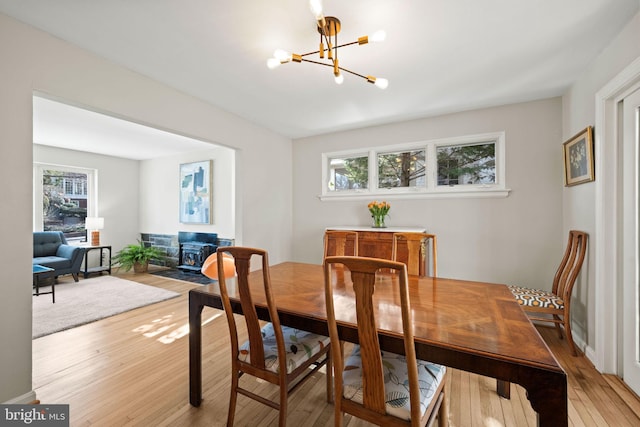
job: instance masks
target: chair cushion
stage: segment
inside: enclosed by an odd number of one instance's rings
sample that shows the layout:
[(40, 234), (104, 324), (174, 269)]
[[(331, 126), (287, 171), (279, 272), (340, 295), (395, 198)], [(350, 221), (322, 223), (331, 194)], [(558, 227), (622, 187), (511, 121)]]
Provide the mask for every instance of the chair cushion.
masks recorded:
[(564, 303), (562, 299), (552, 293), (540, 290), (520, 287), (512, 285), (508, 287), (515, 297), (519, 304), (526, 307), (547, 308), (551, 308), (561, 310), (564, 308)]
[[(285, 344), (287, 363), (286, 361), (287, 373), (290, 373), (313, 356), (330, 344), (330, 338), (325, 336), (319, 335), (285, 326), (282, 326), (283, 337)], [(267, 323), (261, 330), (263, 340), (265, 356), (265, 367), (269, 370), (276, 373), (279, 371), (279, 365), (277, 347), (274, 330), (272, 323)], [(239, 347), (239, 361), (249, 362), (250, 347), (249, 340)]]
[[(406, 420), (410, 420), (410, 401), (406, 360), (404, 356), (382, 351), (382, 361), (384, 369), (385, 395), (387, 413), (396, 417)], [(421, 403), (421, 415), (422, 417), (433, 399), (446, 371), (447, 367), (418, 359), (418, 369)], [(353, 351), (346, 361), (343, 374), (343, 397), (361, 404), (363, 400), (362, 379), (362, 365), (359, 345), (355, 347)]]

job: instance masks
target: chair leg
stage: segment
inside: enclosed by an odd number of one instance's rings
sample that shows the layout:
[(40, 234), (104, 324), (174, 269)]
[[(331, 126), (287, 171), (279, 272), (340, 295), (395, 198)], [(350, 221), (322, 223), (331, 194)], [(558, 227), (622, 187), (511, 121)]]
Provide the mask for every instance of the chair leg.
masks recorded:
[[(334, 407), (334, 427), (342, 427), (343, 425), (344, 416), (342, 412), (341, 411), (339, 406)], [(340, 397), (336, 397), (336, 401), (341, 398), (341, 395)]]
[(287, 412), (288, 394), (288, 384), (283, 380), (280, 385), (280, 397), (279, 420), (279, 427), (285, 427), (286, 425)]
[(75, 282), (78, 282), (79, 281), (79, 277), (78, 273), (72, 273), (72, 276)]
[(570, 317), (566, 315), (565, 314), (563, 323), (565, 331), (565, 332), (567, 339), (567, 341), (569, 345), (573, 356), (578, 356), (578, 354), (577, 349), (573, 340), (572, 335), (570, 321)]
[(326, 353), (327, 361), (325, 366), (326, 374), (327, 401), (329, 403), (333, 403), (333, 372), (332, 353), (331, 349)]
[(448, 397), (446, 392), (443, 388), (443, 399), (441, 403), (440, 407), (438, 411), (438, 427), (448, 427), (449, 423), (448, 422), (449, 411), (448, 404)]
[(556, 322), (554, 323), (555, 325), (555, 327), (558, 333), (559, 339), (563, 339), (562, 328), (560, 327), (560, 323), (565, 323), (560, 318), (559, 316), (554, 314), (553, 317)]
[(236, 406), (237, 396), (237, 392), (239, 380), (239, 374), (235, 369), (232, 375), (232, 380), (230, 394), (228, 416), (227, 423), (227, 427), (232, 427), (234, 423), (234, 419)]

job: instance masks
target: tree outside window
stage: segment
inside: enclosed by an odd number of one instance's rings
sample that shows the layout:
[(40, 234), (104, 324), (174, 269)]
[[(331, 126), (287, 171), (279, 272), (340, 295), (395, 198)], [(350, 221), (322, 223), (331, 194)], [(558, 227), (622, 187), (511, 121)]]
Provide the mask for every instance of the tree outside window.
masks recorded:
[(43, 231), (62, 231), (67, 238), (85, 237), (85, 219), (87, 215), (87, 189), (88, 178), (87, 174), (51, 169), (43, 170), (42, 178), (43, 182)]
[(396, 152), (392, 153), (378, 154), (378, 188), (410, 187), (421, 186), (425, 186), (425, 174), (426, 170), (425, 163), (425, 150), (415, 150), (417, 151)]
[(368, 156), (362, 157), (350, 157), (334, 158), (330, 159), (330, 170), (329, 191), (338, 191), (364, 189), (368, 188)]
[(488, 143), (473, 145), (461, 145), (441, 146), (437, 147), (438, 182), (438, 186), (468, 185), (477, 184), (495, 184), (496, 173), (495, 143)]

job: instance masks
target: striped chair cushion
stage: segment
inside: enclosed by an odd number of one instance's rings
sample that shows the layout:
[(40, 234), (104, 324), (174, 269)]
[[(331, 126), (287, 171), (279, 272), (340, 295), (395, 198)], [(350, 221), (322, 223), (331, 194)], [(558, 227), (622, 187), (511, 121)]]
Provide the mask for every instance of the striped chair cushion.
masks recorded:
[[(287, 363), (286, 361), (287, 373), (290, 373), (322, 349), (329, 345), (331, 338), (284, 326), (282, 326), (282, 330), (285, 344)], [(267, 323), (261, 330), (263, 340), (265, 356), (265, 367), (269, 370), (276, 373), (279, 371), (279, 367), (277, 347), (274, 330), (272, 323)], [(247, 340), (239, 349), (239, 360), (246, 362), (250, 360), (249, 356), (250, 352), (250, 344)]]
[(507, 286), (513, 294), (520, 305), (528, 307), (553, 308), (561, 311), (564, 307), (564, 303), (562, 299), (552, 293), (540, 290), (520, 287), (516, 286)]
[[(406, 360), (404, 356), (382, 351), (384, 372), (386, 409), (388, 414), (407, 420), (410, 420), (410, 402)], [(446, 371), (446, 366), (418, 360), (418, 368), (421, 402), (421, 417), (430, 404), (441, 381)], [(343, 374), (343, 396), (348, 399), (361, 404), (363, 400), (362, 379), (362, 366), (359, 346), (355, 346), (354, 350), (346, 361)]]

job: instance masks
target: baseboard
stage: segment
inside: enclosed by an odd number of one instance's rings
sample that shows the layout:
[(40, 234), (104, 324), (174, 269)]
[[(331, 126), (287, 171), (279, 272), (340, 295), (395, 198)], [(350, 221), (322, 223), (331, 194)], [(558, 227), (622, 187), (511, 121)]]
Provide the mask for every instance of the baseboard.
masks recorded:
[(594, 367), (598, 372), (602, 374), (604, 372), (602, 372), (596, 367), (598, 366), (596, 354), (594, 348), (586, 345), (584, 353), (588, 360), (592, 363)]
[(33, 402), (37, 400), (35, 391), (33, 390), (32, 390), (20, 396), (14, 398), (8, 401), (4, 402), (4, 404), (28, 404)]

